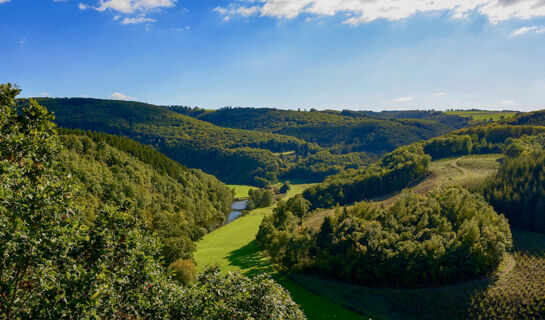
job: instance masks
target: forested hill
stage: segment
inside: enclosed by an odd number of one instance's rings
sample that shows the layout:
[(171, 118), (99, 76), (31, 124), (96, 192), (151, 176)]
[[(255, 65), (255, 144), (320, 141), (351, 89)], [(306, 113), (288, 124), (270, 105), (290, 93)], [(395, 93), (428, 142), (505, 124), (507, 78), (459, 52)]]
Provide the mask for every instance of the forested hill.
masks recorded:
[[(91, 130), (126, 136), (145, 144), (151, 145), (171, 158), (191, 168), (198, 168), (217, 177), (226, 182), (233, 183), (257, 184), (274, 181), (282, 169), (283, 163), (273, 152), (292, 151), (296, 152), (314, 150), (315, 146), (297, 138), (255, 131), (224, 128), (172, 111), (165, 107), (135, 102), (79, 98), (37, 98), (39, 103), (55, 114), (57, 124), (64, 128)], [(18, 104), (25, 104), (25, 100), (21, 99)]]
[(63, 130), (60, 139), (66, 151), (60, 162), (60, 169), (64, 174), (70, 173), (76, 185), (75, 202), (79, 205), (89, 221), (94, 221), (96, 212), (108, 205), (119, 207), (125, 206), (128, 200), (133, 215), (145, 221), (159, 236), (163, 243), (163, 256), (168, 264), (179, 258), (189, 259), (193, 250), (193, 242), (215, 227), (222, 225), (230, 209), (233, 196), (231, 190), (218, 179), (199, 170), (185, 168), (156, 151), (127, 138), (98, 133), (69, 130)]
[(521, 113), (509, 119), (504, 121), (505, 123), (513, 125), (526, 125), (541, 126), (545, 126), (545, 110), (542, 110), (533, 112), (525, 113)]
[[(242, 129), (249, 129), (292, 136), (329, 148), (335, 153), (363, 152), (381, 154), (391, 151), (398, 147), (417, 141), (441, 135), (453, 130), (464, 126), (465, 120), (460, 117), (450, 117), (450, 123), (443, 117), (425, 112), (414, 115), (409, 113), (405, 115), (420, 119), (388, 119), (366, 114), (362, 112), (338, 111), (296, 111), (265, 108), (225, 108), (215, 111), (182, 107), (171, 107), (172, 110), (189, 115), (196, 118), (207, 121), (219, 126)], [(441, 119), (445, 122), (437, 121)]]

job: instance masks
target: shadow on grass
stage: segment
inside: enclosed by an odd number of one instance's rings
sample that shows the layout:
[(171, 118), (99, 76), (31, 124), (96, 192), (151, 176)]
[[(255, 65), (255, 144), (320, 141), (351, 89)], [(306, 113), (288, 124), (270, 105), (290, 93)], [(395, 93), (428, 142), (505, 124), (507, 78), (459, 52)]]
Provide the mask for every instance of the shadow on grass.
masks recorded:
[(233, 265), (241, 268), (241, 273), (247, 276), (253, 276), (265, 273), (274, 273), (275, 271), (270, 262), (266, 257), (261, 251), (261, 250), (254, 239), (246, 245), (238, 249), (233, 251), (229, 254), (228, 259), (231, 263)]

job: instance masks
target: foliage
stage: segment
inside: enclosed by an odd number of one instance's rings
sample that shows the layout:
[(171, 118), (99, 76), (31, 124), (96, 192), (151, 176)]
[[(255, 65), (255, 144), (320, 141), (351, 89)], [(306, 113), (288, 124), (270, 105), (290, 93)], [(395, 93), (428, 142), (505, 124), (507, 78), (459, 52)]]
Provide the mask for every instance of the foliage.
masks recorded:
[(531, 136), (524, 135), (518, 139), (508, 138), (505, 143), (505, 154), (509, 157), (517, 157), (522, 154), (526, 154), (535, 151), (543, 150), (545, 146), (545, 133)]
[[(138, 143), (128, 139), (116, 139), (104, 134), (96, 135), (88, 133), (80, 136), (70, 135), (61, 136), (61, 140), (68, 152), (61, 159), (59, 170), (71, 174), (79, 188), (75, 196), (75, 200), (91, 222), (95, 211), (107, 205), (120, 206), (128, 199), (134, 204), (130, 209), (132, 214), (148, 222), (149, 226), (162, 238), (164, 255), (166, 266), (178, 258), (190, 258), (194, 247), (191, 241), (198, 239), (210, 230), (222, 224), (230, 210), (232, 199), (231, 190), (215, 178), (199, 171), (186, 169), (180, 166), (168, 176), (155, 168), (168, 168), (169, 162), (162, 162), (160, 157), (155, 157), (154, 166), (148, 165), (131, 155), (109, 145), (105, 141), (109, 141), (114, 145), (130, 145), (134, 154), (150, 154), (145, 152), (139, 152)], [(88, 137), (94, 137), (97, 142)]]
[(70, 207), (69, 186), (64, 179), (55, 175), (53, 168), (60, 146), (55, 135), (54, 125), (50, 121), (51, 117), (44, 108), (32, 100), (18, 115), (14, 109), (14, 98), (21, 91), (10, 84), (1, 84), (0, 89), (0, 317), (4, 319), (15, 319), (28, 314), (32, 304), (40, 298), (48, 288), (56, 285), (57, 279), (54, 266), (62, 263), (71, 243), (70, 238), (74, 226), (71, 222), (74, 212)]
[(268, 207), (269, 206), (273, 204), (274, 200), (274, 196), (272, 191), (267, 189), (251, 189), (248, 191), (249, 199), (249, 209), (260, 208)]
[(357, 169), (363, 166), (370, 164), (375, 157), (362, 152), (356, 153), (351, 153), (339, 155), (333, 154), (327, 150), (322, 150), (301, 160), (287, 170), (287, 171), (280, 176), (285, 179), (299, 179), (311, 182), (322, 182), (326, 177), (337, 174), (345, 170), (352, 169)]
[(513, 253), (506, 256), (497, 271), (489, 277), (484, 277), (450, 286), (431, 287), (405, 290), (394, 288), (377, 288), (351, 284), (306, 274), (294, 274), (289, 277), (294, 281), (326, 298), (343, 303), (352, 310), (373, 315), (372, 319), (413, 320), (434, 320), (438, 319), (461, 320), (473, 319), (478, 320), (499, 320), (544, 319), (545, 315), (545, 259), (545, 239), (542, 234), (513, 229)]
[(423, 120), (414, 120), (380, 119), (360, 113), (356, 116), (344, 112), (311, 110), (310, 112), (264, 108), (234, 108), (228, 107), (212, 112), (197, 113), (191, 112), (184, 113), (223, 127), (254, 130), (291, 136), (329, 148), (338, 153), (361, 152), (381, 154), (391, 151), (396, 148), (419, 140), (426, 139), (443, 134), (454, 128), (435, 121)]
[[(220, 127), (173, 111), (166, 107), (134, 102), (80, 98), (62, 99), (38, 98), (39, 102), (55, 113), (57, 125), (68, 128), (99, 131), (128, 137), (144, 144), (152, 146), (169, 157), (189, 167), (202, 169), (228, 183), (254, 184), (260, 186), (265, 182), (275, 181), (284, 164), (272, 153), (287, 150), (305, 149), (307, 153), (317, 147), (296, 138), (248, 130), (240, 130)], [(20, 103), (25, 103), (24, 98)]]
[(433, 160), (434, 159), (446, 158), (447, 157), (470, 154), (472, 151), (472, 140), (470, 136), (466, 135), (448, 135), (428, 140), (423, 144), (424, 152), (431, 156)]
[(287, 183), (283, 183), (279, 190), (280, 195), (281, 194), (286, 194), (291, 188), (291, 186)]
[[(108, 206), (96, 213), (92, 222), (85, 221), (71, 203), (72, 191), (66, 172), (56, 170), (58, 155), (61, 150), (50, 115), (47, 110), (32, 99), (19, 115), (13, 107), (14, 96), (20, 91), (8, 84), (0, 86), (0, 165), (0, 319), (54, 319), (63, 318), (94, 319), (98, 318), (115, 319), (221, 319), (225, 316), (232, 318), (239, 315), (261, 319), (304, 319), (303, 315), (285, 291), (271, 280), (264, 277), (253, 280), (237, 275), (221, 276), (213, 272), (203, 275), (195, 286), (183, 288), (172, 282), (161, 261), (161, 242), (148, 229), (144, 222), (130, 213), (131, 203), (127, 200), (119, 211)], [(225, 305), (214, 298), (226, 297)]]
[(174, 275), (173, 274), (173, 279), (184, 285), (188, 285), (192, 283), (196, 280), (197, 274), (196, 266), (193, 261), (189, 260), (182, 259), (178, 259), (169, 265), (169, 269), (173, 271)]
[(303, 314), (298, 307), (291, 299), (290, 295), (269, 276), (265, 275), (256, 276), (251, 280), (239, 274), (228, 273), (227, 275), (222, 274), (216, 269), (209, 269), (199, 276), (196, 284), (184, 293), (180, 300), (176, 304), (176, 311), (171, 318), (180, 319), (250, 319), (262, 320), (289, 319), (297, 320), (306, 318)]
[(349, 170), (328, 178), (321, 184), (308, 188), (303, 194), (304, 198), (308, 200), (312, 203), (312, 208), (325, 208), (332, 207), (338, 203), (342, 205), (374, 197), (401, 190), (417, 179), (425, 175), (428, 171), (431, 160), (429, 155), (425, 154), (420, 144), (414, 144), (409, 146), (398, 148), (393, 152), (386, 155), (377, 163), (359, 170)]
[(258, 242), (274, 260), (289, 270), (298, 269), (309, 270), (347, 281), (373, 285), (410, 287), (450, 283), (471, 277), (486, 274), (498, 266), (506, 250), (511, 247), (511, 233), (506, 219), (498, 215), (479, 195), (471, 194), (461, 187), (453, 186), (421, 196), (408, 193), (386, 209), (367, 203), (356, 204), (354, 208), (337, 213), (334, 219), (326, 218), (318, 232), (300, 228), (282, 212), (275, 212), (274, 216), (264, 221), (258, 234)]
[(496, 175), (487, 180), (482, 189), (484, 196), (494, 207), (497, 211), (505, 214), (511, 225), (535, 231), (545, 232), (545, 151), (537, 151), (530, 153), (524, 153), (515, 158), (508, 158), (500, 168)]
[(504, 121), (504, 123), (515, 125), (524, 125), (541, 126), (545, 126), (545, 110), (538, 111), (526, 113), (520, 113), (513, 117)]

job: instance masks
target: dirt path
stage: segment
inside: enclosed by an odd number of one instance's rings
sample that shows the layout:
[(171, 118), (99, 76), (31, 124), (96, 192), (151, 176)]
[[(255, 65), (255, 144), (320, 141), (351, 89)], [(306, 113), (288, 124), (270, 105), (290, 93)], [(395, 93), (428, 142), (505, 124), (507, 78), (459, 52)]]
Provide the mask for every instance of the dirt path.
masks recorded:
[(507, 260), (505, 264), (501, 270), (498, 270), (497, 276), (500, 277), (504, 276), (510, 273), (515, 266), (516, 264), (516, 262), (512, 254), (507, 254), (505, 258)]
[(467, 177), (469, 176), (469, 172), (466, 169), (462, 168), (458, 165), (458, 161), (462, 160), (465, 157), (461, 157), (459, 158), (454, 160), (451, 164), (453, 167), (459, 170), (463, 173), (465, 177)]

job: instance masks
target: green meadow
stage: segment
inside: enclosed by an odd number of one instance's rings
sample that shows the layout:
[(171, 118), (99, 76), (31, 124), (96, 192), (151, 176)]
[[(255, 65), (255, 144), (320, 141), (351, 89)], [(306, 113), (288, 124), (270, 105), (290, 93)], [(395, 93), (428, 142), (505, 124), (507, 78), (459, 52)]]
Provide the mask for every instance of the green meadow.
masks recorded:
[[(239, 272), (248, 276), (253, 276), (264, 273), (271, 273), (274, 279), (290, 292), (293, 298), (301, 307), (310, 320), (348, 320), (369, 319), (369, 318), (346, 308), (330, 300), (312, 292), (291, 280), (277, 271), (270, 261), (261, 251), (255, 241), (255, 236), (264, 217), (272, 213), (274, 206), (256, 209), (227, 225), (208, 234), (197, 243), (197, 249), (194, 255), (198, 271), (202, 271), (208, 266), (217, 265), (223, 272)], [(293, 185), (285, 197), (290, 197), (303, 191), (306, 185)], [(236, 186), (238, 191), (242, 192), (247, 189), (242, 186)]]

